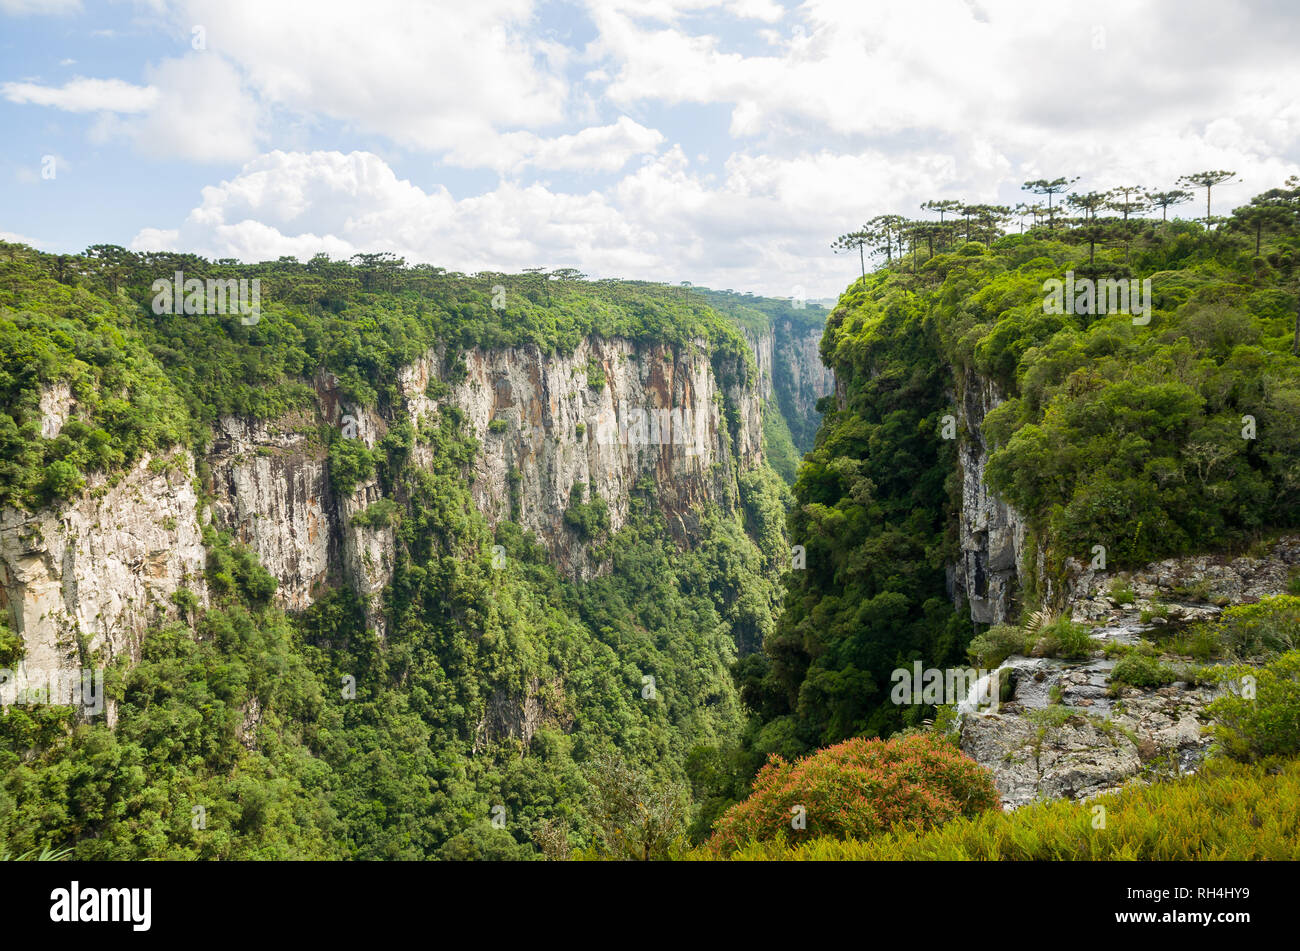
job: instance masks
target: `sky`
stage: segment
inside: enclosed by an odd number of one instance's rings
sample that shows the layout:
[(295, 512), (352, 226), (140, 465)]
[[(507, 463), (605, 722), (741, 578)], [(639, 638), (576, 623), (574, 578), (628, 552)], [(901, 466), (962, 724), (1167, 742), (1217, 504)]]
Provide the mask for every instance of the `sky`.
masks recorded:
[[(939, 198), (1015, 205), (1026, 179), (1080, 176), (1079, 190), (1134, 184), (1169, 190), (1179, 175), (1209, 169), (1233, 170), (1239, 179), (1214, 191), (1216, 215), (1300, 172), (1300, 7), (1288, 0), (1049, 3), (1042, 0), (806, 0), (565, 0), (371, 0), (341, 4), (323, 0), (0, 0), (0, 238), (69, 253), (100, 242), (250, 261), (382, 251), (464, 272), (572, 267), (590, 275), (692, 283), (777, 296), (835, 297), (856, 273), (857, 260), (831, 253), (830, 241), (878, 213), (924, 216), (919, 203)], [(1175, 209), (1184, 216), (1202, 214), (1200, 203)]]

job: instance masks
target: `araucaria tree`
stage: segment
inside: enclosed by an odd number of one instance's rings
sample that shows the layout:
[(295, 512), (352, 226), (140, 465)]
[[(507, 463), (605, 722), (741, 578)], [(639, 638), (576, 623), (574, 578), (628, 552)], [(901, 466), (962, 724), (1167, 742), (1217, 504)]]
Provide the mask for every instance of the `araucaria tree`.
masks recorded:
[(832, 249), (837, 253), (848, 252), (856, 249), (859, 254), (860, 260), (861, 277), (865, 280), (865, 247), (873, 241), (871, 236), (864, 228), (860, 230), (844, 234), (836, 238), (831, 245)]
[(1162, 222), (1167, 222), (1167, 211), (1169, 207), (1189, 201), (1194, 197), (1191, 192), (1181, 189), (1176, 189), (1167, 191), (1150, 193), (1147, 197), (1152, 207), (1159, 207), (1162, 212)]
[(1211, 193), (1214, 186), (1230, 181), (1236, 173), (1232, 171), (1220, 170), (1210, 170), (1181, 176), (1176, 183), (1206, 189), (1206, 213), (1205, 220), (1207, 232), (1210, 228), (1212, 222), (1211, 211)]
[(1059, 177), (1052, 180), (1043, 179), (1027, 181), (1022, 185), (1022, 190), (1027, 190), (1039, 195), (1046, 195), (1048, 199), (1048, 207), (1047, 214), (1050, 230), (1054, 227), (1052, 200), (1053, 196), (1067, 190), (1074, 182), (1078, 181), (1078, 176), (1071, 178)]

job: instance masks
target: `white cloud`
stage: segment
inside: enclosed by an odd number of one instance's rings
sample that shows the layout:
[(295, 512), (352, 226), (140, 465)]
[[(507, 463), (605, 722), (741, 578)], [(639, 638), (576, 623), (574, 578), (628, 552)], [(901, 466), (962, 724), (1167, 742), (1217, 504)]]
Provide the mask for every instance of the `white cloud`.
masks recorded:
[(151, 88), (159, 92), (147, 114), (125, 119), (114, 116), (102, 117), (91, 134), (98, 141), (121, 135), (132, 141), (137, 151), (155, 158), (177, 157), (197, 161), (215, 162), (247, 159), (256, 154), (268, 135), (266, 110), (246, 92), (236, 69), (218, 55), (196, 52), (182, 58), (169, 59), (147, 70)]
[[(574, 265), (593, 275), (682, 280), (785, 294), (798, 283), (814, 296), (837, 293), (857, 266), (828, 252), (830, 238), (883, 211), (914, 215), (929, 197), (1013, 203), (1025, 178), (1083, 174), (1082, 189), (1129, 183), (1171, 188), (1178, 175), (1202, 168), (1235, 168), (1245, 183), (1216, 190), (1216, 210), (1225, 210), (1300, 169), (1300, 63), (1292, 57), (1300, 22), (1281, 3), (1233, 10), (1202, 0), (1097, 0), (1087, 7), (1018, 0), (871, 5), (855, 0), (808, 0), (790, 10), (771, 0), (588, 0), (588, 23), (567, 32), (564, 18), (530, 0), (489, 0), (445, 9), (393, 0), (366, 3), (233, 0), (155, 0), (169, 31), (187, 45), (193, 24), (203, 24), (208, 48), (144, 69), (144, 86), (121, 83), (116, 93), (12, 82), (0, 90), (8, 98), (96, 112), (95, 138), (124, 137), (148, 155), (249, 163), (213, 188), (187, 216), (138, 232), (136, 244), (251, 259), (384, 250), (462, 270)], [(468, 194), (401, 181), (370, 149), (375, 139), (440, 158), (445, 165), (496, 172), (504, 181)], [(292, 146), (329, 135), (340, 149), (307, 153)], [(144, 91), (154, 98), (134, 112), (119, 107)], [(580, 49), (569, 44), (590, 27), (595, 37)]]
[(381, 134), (400, 144), (431, 150), (488, 151), (497, 128), (539, 128), (563, 120), (566, 86), (558, 71), (567, 53), (560, 45), (535, 39), (531, 32), (532, 0), (483, 0), (455, 5), (376, 0), (361, 4), (339, 0), (288, 0), (271, 4), (258, 0), (181, 0), (170, 12), (175, 28), (188, 35), (192, 23), (205, 26), (207, 47), (239, 66), (249, 88), (266, 104), (341, 121), (358, 131)]
[[(680, 17), (681, 3), (649, 14), (632, 5), (593, 2), (589, 6), (600, 33), (591, 50), (594, 67), (612, 77), (604, 93), (620, 106), (710, 104), (730, 107), (729, 133), (751, 154), (789, 156), (810, 141), (849, 156), (866, 149), (881, 150), (905, 166), (929, 151), (947, 154), (954, 168), (932, 184), (973, 200), (1010, 199), (1022, 179), (1043, 174), (1086, 174), (1082, 187), (1104, 188), (1122, 181), (1170, 187), (1179, 174), (1205, 167), (1237, 168), (1246, 182), (1221, 191), (1226, 206), (1282, 180), (1300, 156), (1300, 109), (1292, 91), (1300, 81), (1300, 66), (1287, 51), (1296, 41), (1297, 21), (1282, 5), (1237, 10), (1230, 18), (1217, 4), (1100, 0), (1086, 7), (1011, 0), (979, 6), (958, 0), (868, 6), (854, 0), (806, 0), (784, 31), (758, 30), (770, 50), (759, 56), (739, 53), (728, 35), (700, 32)], [(916, 212), (904, 202), (876, 209)]]
[(849, 275), (849, 265), (829, 254), (828, 243), (847, 217), (855, 223), (883, 202), (928, 197), (935, 181), (950, 181), (956, 174), (952, 159), (937, 152), (905, 165), (878, 151), (853, 157), (824, 152), (783, 160), (765, 156), (733, 156), (719, 182), (695, 172), (682, 149), (675, 145), (604, 190), (571, 195), (542, 186), (502, 183), (489, 192), (456, 200), (444, 187), (428, 191), (398, 177), (380, 157), (365, 152), (270, 152), (245, 165), (236, 177), (204, 189), (202, 201), (177, 228), (146, 228), (132, 242), (137, 249), (170, 248), (257, 262), (291, 254), (305, 260), (321, 249), (339, 258), (363, 251), (385, 251), (463, 271), (573, 266), (595, 276), (620, 276), (747, 288), (787, 296), (799, 284), (815, 295), (837, 293)]
[(0, 241), (15, 243), (25, 244), (35, 248), (43, 248), (44, 242), (40, 239), (34, 238), (20, 234), (6, 231), (0, 231)]
[(503, 133), (484, 150), (454, 150), (446, 156), (449, 163), (469, 167), (490, 167), (502, 171), (519, 171), (528, 166), (548, 170), (566, 170), (578, 172), (616, 172), (637, 156), (655, 152), (664, 141), (663, 133), (643, 126), (624, 115), (611, 125), (586, 128), (577, 133), (545, 139), (529, 132)]
[(138, 86), (116, 79), (93, 79), (77, 77), (59, 86), (45, 86), (33, 83), (7, 82), (0, 85), (0, 95), (13, 103), (45, 106), (73, 112), (139, 113), (150, 109), (159, 99), (159, 90), (152, 86)]

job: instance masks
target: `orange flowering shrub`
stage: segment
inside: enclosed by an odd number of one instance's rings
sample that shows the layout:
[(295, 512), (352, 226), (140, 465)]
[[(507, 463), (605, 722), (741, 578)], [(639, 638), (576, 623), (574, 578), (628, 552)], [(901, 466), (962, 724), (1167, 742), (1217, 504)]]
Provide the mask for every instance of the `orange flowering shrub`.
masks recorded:
[[(790, 841), (821, 836), (862, 839), (900, 823), (926, 827), (1000, 807), (1000, 799), (990, 774), (943, 739), (919, 734), (886, 740), (855, 738), (815, 752), (792, 763), (774, 755), (757, 775), (750, 797), (730, 808), (718, 821), (710, 844), (720, 852), (730, 852), (751, 842), (781, 839)], [(804, 829), (794, 827), (798, 805), (803, 807)]]

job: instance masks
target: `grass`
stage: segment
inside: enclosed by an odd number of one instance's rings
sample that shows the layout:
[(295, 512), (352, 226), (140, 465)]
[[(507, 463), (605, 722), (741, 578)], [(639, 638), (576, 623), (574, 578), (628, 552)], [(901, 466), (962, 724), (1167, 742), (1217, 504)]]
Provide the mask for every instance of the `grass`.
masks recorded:
[(1152, 603), (1150, 607), (1142, 610), (1140, 613), (1140, 623), (1147, 624), (1156, 618), (1165, 619), (1169, 618), (1170, 610), (1168, 605), (1158, 601)]
[(0, 861), (60, 861), (73, 852), (71, 848), (53, 849), (47, 846), (38, 851), (33, 849), (15, 856), (10, 852), (0, 852)]
[[(1011, 813), (992, 812), (955, 820), (930, 831), (898, 829), (861, 841), (821, 838), (797, 845), (750, 845), (732, 856), (735, 860), (852, 861), (934, 860), (1300, 860), (1300, 760), (1250, 766), (1224, 761), (1207, 762), (1201, 775), (1132, 787), (1082, 803), (1063, 801), (1030, 805)], [(709, 860), (717, 857), (700, 848), (685, 856), (693, 860)]]
[(1127, 605), (1133, 604), (1136, 598), (1136, 595), (1131, 585), (1126, 579), (1121, 578), (1117, 578), (1111, 581), (1108, 591), (1109, 596), (1118, 604)]
[(976, 666), (989, 669), (997, 667), (1008, 657), (1014, 654), (1053, 657), (1076, 660), (1086, 659), (1102, 646), (1092, 638), (1088, 627), (1071, 621), (1068, 617), (1060, 616), (1053, 619), (1041, 611), (1033, 613), (1021, 626), (1006, 624), (994, 626), (972, 638), (968, 648), (968, 655)]

